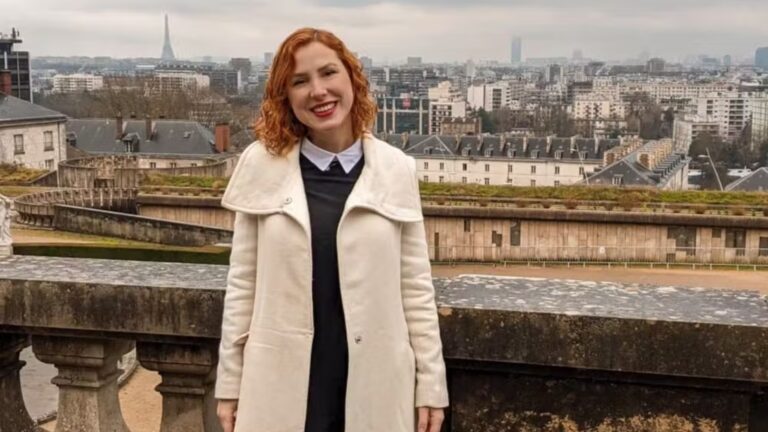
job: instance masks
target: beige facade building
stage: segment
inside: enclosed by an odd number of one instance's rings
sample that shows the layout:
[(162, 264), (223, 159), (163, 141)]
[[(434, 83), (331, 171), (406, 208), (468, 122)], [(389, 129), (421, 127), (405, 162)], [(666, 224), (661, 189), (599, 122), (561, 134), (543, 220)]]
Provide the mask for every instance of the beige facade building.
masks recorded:
[(55, 170), (59, 162), (66, 159), (66, 117), (62, 114), (17, 98), (0, 93), (0, 163), (23, 165), (29, 168), (49, 170)]
[(752, 148), (760, 148), (760, 146), (768, 140), (768, 99), (755, 100), (751, 107), (751, 144)]
[(761, 93), (745, 93), (732, 92), (728, 93), (711, 93), (703, 97), (696, 99), (692, 104), (692, 111), (697, 115), (718, 123), (720, 126), (720, 137), (729, 142), (736, 140), (742, 133), (745, 127), (750, 121), (752, 113), (752, 105), (762, 103), (768, 99), (768, 95)]
[(715, 137), (720, 136), (721, 123), (705, 117), (694, 116), (685, 116), (681, 118), (675, 118), (673, 129), (673, 139), (675, 148), (679, 151), (686, 153), (689, 151), (691, 145), (700, 135), (705, 134)]
[(603, 165), (603, 154), (608, 150), (621, 144), (621, 140), (542, 137), (496, 136), (390, 135), (382, 138), (416, 158), (419, 178), (422, 182), (522, 186), (559, 186), (577, 183)]
[(101, 90), (104, 86), (104, 80), (102, 76), (100, 76), (89, 74), (73, 74), (69, 75), (55, 75), (53, 78), (53, 93), (79, 93), (88, 91)]

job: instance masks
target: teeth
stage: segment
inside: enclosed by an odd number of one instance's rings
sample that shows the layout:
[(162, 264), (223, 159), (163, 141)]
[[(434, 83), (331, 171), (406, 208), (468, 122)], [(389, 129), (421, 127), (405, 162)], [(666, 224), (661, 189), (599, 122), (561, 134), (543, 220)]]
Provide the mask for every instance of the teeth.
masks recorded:
[(313, 109), (314, 112), (322, 113), (323, 112), (329, 111), (334, 106), (335, 102), (330, 102), (332, 103), (325, 104), (320, 106)]

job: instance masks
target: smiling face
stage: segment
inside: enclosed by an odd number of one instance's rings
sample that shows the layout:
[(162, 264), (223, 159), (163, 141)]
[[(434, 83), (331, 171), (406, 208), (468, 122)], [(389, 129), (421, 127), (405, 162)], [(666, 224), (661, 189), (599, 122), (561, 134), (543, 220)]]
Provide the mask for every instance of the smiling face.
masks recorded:
[(354, 93), (350, 77), (344, 65), (334, 50), (319, 42), (314, 41), (296, 50), (294, 71), (288, 82), (288, 97), (291, 108), (297, 119), (308, 128), (310, 137), (314, 142), (314, 137), (318, 135), (327, 136), (331, 135), (346, 139), (352, 135), (352, 123), (350, 114), (354, 101)]

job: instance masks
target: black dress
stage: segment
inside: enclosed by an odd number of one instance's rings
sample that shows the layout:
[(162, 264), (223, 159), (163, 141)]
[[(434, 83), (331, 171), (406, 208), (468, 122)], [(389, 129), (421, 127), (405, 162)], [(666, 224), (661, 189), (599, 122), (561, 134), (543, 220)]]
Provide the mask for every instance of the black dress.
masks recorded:
[(349, 173), (345, 173), (339, 162), (334, 160), (328, 171), (322, 171), (301, 154), (300, 164), (309, 210), (311, 234), (313, 277), (312, 285), (314, 324), (314, 334), (311, 359), (305, 432), (343, 432), (348, 362), (348, 351), (344, 313), (341, 300), (336, 239), (337, 228), (347, 199), (362, 170), (364, 162), (362, 158)]

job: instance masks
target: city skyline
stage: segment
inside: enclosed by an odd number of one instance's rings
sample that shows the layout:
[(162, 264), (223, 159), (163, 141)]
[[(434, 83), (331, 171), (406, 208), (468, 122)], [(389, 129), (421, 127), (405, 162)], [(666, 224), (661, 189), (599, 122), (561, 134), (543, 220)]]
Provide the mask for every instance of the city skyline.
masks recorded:
[(468, 5), (430, 0), (408, 1), (293, 0), (272, 4), (261, 1), (225, 0), (221, 3), (137, 0), (128, 4), (114, 0), (72, 0), (65, 4), (51, 0), (31, 0), (2, 6), (5, 15), (11, 18), (6, 25), (21, 29), (25, 49), (37, 56), (69, 56), (156, 57), (163, 40), (163, 17), (166, 12), (171, 16), (174, 48), (177, 58), (212, 57), (260, 57), (265, 52), (275, 51), (279, 42), (293, 30), (304, 25), (330, 29), (344, 39), (352, 50), (381, 62), (396, 62), (411, 56), (421, 56), (425, 62), (452, 62), (470, 59), (508, 61), (510, 37), (521, 36), (525, 45), (524, 57), (567, 57), (578, 46), (586, 57), (613, 61), (631, 58), (644, 51), (674, 61), (689, 55), (705, 54), (719, 57), (728, 54), (736, 59), (752, 57), (757, 47), (768, 45), (768, 30), (760, 19), (768, 14), (768, 3), (754, 0), (738, 0), (725, 6), (713, 1), (685, 1), (670, 5), (656, 0), (641, 3), (624, 1), (588, 0), (579, 5), (525, 2), (511, 7), (498, 0), (484, 0)]

